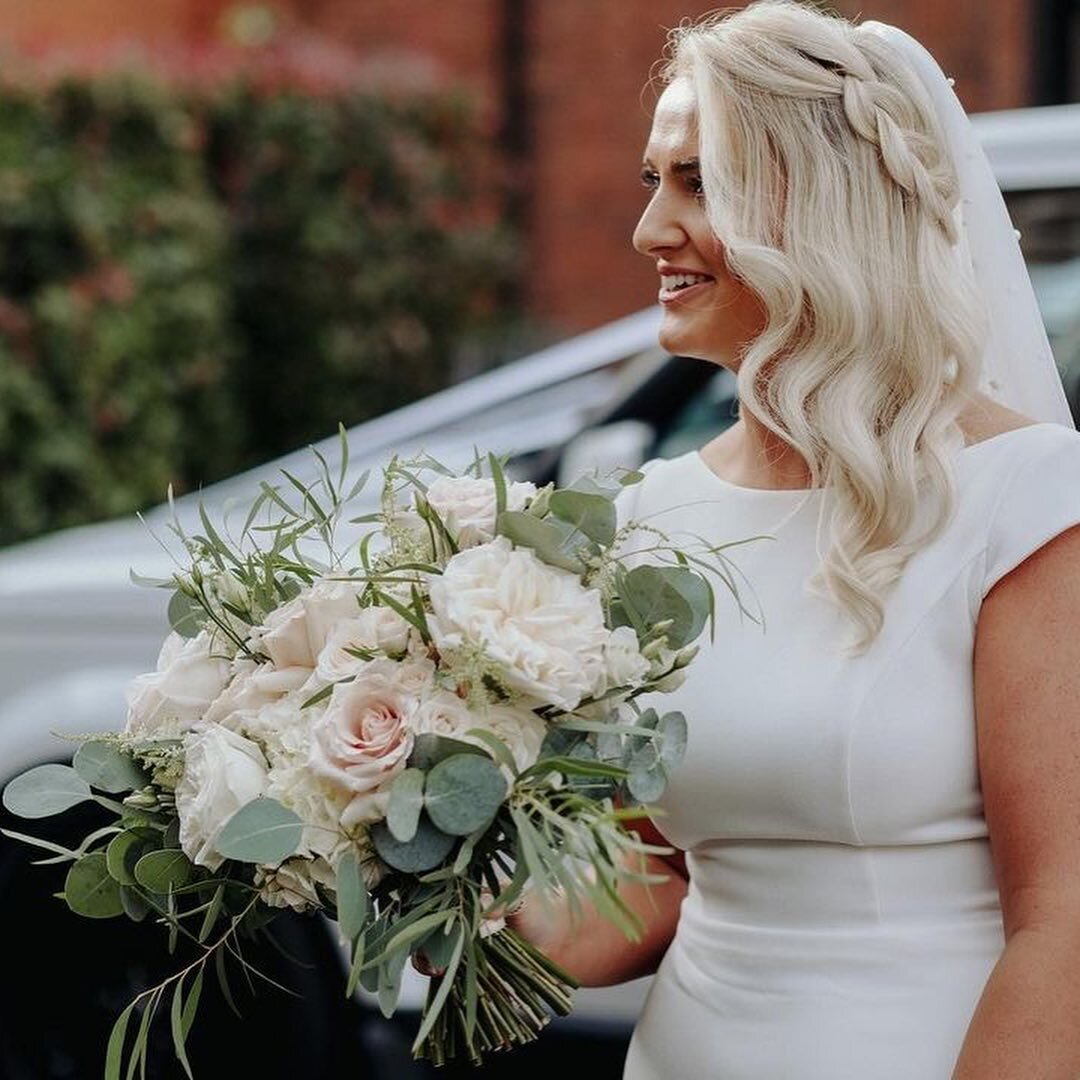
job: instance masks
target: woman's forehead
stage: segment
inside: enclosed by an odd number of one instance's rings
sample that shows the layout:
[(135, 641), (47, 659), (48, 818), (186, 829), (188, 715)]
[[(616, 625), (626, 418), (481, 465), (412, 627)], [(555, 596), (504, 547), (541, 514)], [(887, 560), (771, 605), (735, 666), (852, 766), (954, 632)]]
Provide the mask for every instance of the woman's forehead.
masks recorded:
[(653, 117), (653, 121), (645, 157), (651, 160), (658, 157), (681, 156), (697, 151), (697, 116), (696, 99), (689, 79), (681, 78), (675, 80), (666, 87), (657, 102)]

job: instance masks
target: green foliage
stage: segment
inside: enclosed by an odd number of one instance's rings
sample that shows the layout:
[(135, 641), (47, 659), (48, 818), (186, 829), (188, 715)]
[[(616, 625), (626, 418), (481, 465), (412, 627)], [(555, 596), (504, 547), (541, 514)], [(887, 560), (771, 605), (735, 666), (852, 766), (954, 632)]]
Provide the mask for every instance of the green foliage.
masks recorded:
[(294, 853), (300, 843), (303, 827), (300, 817), (273, 799), (261, 795), (237, 811), (224, 825), (215, 842), (218, 851), (227, 858), (252, 863), (276, 864)]
[(257, 91), (242, 81), (214, 90), (170, 89), (141, 77), (116, 75), (34, 88), (9, 79), (0, 90), (0, 546), (53, 528), (118, 515), (158, 502), (170, 482), (179, 494), (325, 436), (339, 420), (354, 424), (447, 385), (459, 368), (488, 366), (522, 326), (507, 302), (517, 277), (515, 242), (505, 229), (488, 223), (500, 194), (478, 179), (476, 134), (468, 106), (453, 98), (388, 101), (361, 94), (314, 98), (289, 89)]
[(34, 768), (20, 775), (7, 784), (3, 792), (3, 806), (17, 816), (31, 819), (47, 817), (67, 809), (91, 798), (91, 792), (88, 784), (73, 768), (59, 764), (46, 764)]

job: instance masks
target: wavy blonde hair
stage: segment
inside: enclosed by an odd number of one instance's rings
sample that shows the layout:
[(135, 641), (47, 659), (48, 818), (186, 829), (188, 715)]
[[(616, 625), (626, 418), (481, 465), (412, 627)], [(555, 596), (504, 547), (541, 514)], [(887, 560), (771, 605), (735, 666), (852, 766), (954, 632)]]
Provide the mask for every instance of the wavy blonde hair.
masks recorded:
[(741, 10), (716, 12), (671, 31), (660, 76), (664, 83), (687, 77), (694, 87), (705, 210), (731, 272), (759, 294), (767, 311), (766, 329), (746, 347), (738, 373), (740, 399), (763, 423), (806, 458), (814, 482), (831, 489), (822, 523), (823, 553), (811, 585), (835, 601), (853, 623), (852, 649), (861, 652), (877, 637), (884, 620), (884, 599), (911, 557), (944, 529), (956, 502), (951, 460), (962, 441), (956, 417), (976, 390), (986, 317), (976, 287), (956, 256), (958, 184), (933, 107), (917, 75), (889, 44), (859, 26), (788, 0), (760, 0)]

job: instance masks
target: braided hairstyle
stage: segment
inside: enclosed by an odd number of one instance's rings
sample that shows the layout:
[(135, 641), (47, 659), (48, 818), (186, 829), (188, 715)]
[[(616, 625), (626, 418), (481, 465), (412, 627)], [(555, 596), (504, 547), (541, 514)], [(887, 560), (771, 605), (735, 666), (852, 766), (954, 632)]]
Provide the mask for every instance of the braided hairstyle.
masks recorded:
[(978, 292), (956, 253), (958, 184), (933, 107), (917, 75), (886, 41), (852, 23), (788, 0), (760, 0), (739, 11), (717, 13), (671, 30), (661, 80), (689, 79), (694, 90), (705, 209), (729, 269), (760, 296), (767, 312), (766, 328), (745, 347), (738, 369), (740, 399), (760, 420), (805, 457), (815, 483), (828, 487), (820, 529), (821, 565), (810, 585), (834, 600), (851, 621), (853, 651), (867, 649), (884, 625), (884, 598), (910, 558), (944, 529), (956, 501), (951, 462), (962, 440), (956, 416), (975, 393), (986, 318)]

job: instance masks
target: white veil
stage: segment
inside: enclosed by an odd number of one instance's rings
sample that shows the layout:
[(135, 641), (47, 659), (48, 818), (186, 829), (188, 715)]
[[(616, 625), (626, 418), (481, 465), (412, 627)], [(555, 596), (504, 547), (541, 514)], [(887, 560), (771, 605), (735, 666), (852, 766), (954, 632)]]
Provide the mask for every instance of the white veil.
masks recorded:
[(991, 398), (1038, 421), (1051, 421), (1074, 426), (1058, 371), (1011, 220), (991, 168), (970, 121), (946, 77), (928, 51), (908, 34), (890, 25), (868, 20), (860, 28), (881, 37), (906, 58), (929, 92), (959, 179), (960, 202), (956, 210), (960, 256), (970, 264), (989, 311), (989, 332), (982, 362), (981, 390)]

